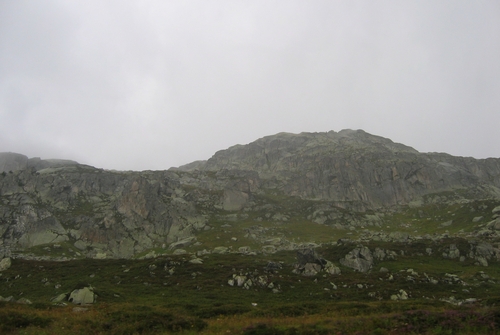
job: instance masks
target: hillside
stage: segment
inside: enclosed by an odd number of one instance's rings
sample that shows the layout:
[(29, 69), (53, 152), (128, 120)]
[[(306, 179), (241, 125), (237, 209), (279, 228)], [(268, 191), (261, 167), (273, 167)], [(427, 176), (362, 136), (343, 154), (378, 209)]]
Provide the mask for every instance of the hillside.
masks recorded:
[[(20, 154), (0, 153), (0, 234), (1, 238), (0, 255), (21, 257), (72, 258), (130, 258), (176, 252), (235, 252), (245, 250), (258, 253), (301, 248), (308, 244), (330, 243), (348, 237), (354, 240), (378, 235), (390, 240), (389, 234), (400, 234), (418, 237), (452, 233), (474, 236), (487, 229), (489, 238), (497, 237), (496, 226), (500, 224), (492, 211), (500, 202), (500, 158), (474, 159), (435, 153), (420, 153), (412, 148), (360, 130), (343, 130), (339, 132), (290, 134), (282, 133), (265, 137), (246, 145), (238, 145), (217, 152), (207, 161), (198, 161), (179, 168), (161, 171), (126, 172), (108, 171), (70, 161), (30, 159)], [(55, 255), (50, 245), (58, 244), (65, 252)]]

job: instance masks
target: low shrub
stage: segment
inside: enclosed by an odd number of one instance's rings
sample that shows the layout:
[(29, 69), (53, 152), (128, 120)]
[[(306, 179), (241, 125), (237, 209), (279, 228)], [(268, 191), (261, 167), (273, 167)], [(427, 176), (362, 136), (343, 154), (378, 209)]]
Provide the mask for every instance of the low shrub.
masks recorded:
[(131, 334), (145, 334), (163, 331), (177, 332), (186, 330), (199, 331), (203, 330), (208, 324), (199, 318), (193, 317), (187, 317), (155, 311), (146, 312), (128, 311), (117, 311), (110, 314), (110, 321), (106, 323), (105, 327), (110, 333)]
[(18, 329), (26, 328), (31, 326), (35, 327), (44, 328), (48, 327), (51, 324), (52, 320), (51, 318), (43, 317), (31, 314), (23, 314), (16, 311), (0, 311), (0, 329), (2, 333), (11, 332)]

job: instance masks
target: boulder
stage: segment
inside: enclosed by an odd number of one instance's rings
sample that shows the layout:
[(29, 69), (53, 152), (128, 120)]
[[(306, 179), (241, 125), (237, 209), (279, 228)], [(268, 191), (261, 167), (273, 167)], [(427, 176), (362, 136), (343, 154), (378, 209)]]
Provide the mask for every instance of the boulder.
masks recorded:
[(282, 269), (282, 265), (280, 263), (276, 262), (269, 261), (265, 268), (266, 273), (267, 272), (276, 272)]
[(169, 246), (170, 251), (171, 250), (178, 249), (180, 248), (181, 249), (186, 247), (190, 245), (195, 242), (196, 242), (196, 237), (189, 237), (179, 241), (171, 243)]
[(68, 297), (68, 293), (62, 293), (52, 298), (51, 301), (55, 303), (58, 303), (62, 302), (67, 301)]
[(296, 256), (298, 264), (304, 267), (307, 263), (311, 263), (322, 264), (322, 260), (313, 248), (305, 248), (297, 250)]
[(11, 258), (2, 258), (4, 259), (0, 260), (0, 271), (3, 271), (9, 269), (11, 265)]
[(23, 298), (18, 299), (16, 302), (20, 304), (30, 305), (33, 303), (28, 299), (23, 297)]
[(95, 302), (96, 296), (92, 287), (85, 287), (80, 289), (76, 289), (71, 292), (69, 296), (68, 301), (73, 303), (74, 304), (80, 304), (78, 305), (87, 304), (91, 304)]
[(391, 300), (407, 300), (409, 297), (408, 293), (405, 291), (401, 289), (400, 289), (398, 294), (391, 295)]
[(15, 300), (13, 296), (11, 296), (4, 298), (1, 296), (0, 297), (0, 301), (3, 302), (14, 302)]
[(344, 266), (348, 267), (360, 272), (367, 272), (372, 268), (373, 264), (373, 257), (371, 251), (366, 246), (362, 246), (354, 249), (347, 254), (344, 258), (340, 259), (340, 263)]
[(341, 273), (341, 269), (333, 264), (333, 263), (329, 261), (328, 260), (324, 266), (323, 270), (328, 273), (332, 275), (340, 275)]
[(189, 263), (194, 264), (203, 264), (203, 260), (199, 258), (194, 258), (190, 260)]
[(313, 276), (317, 274), (317, 273), (321, 271), (321, 265), (320, 265), (316, 263), (306, 263), (304, 267), (302, 275), (307, 276)]
[(228, 248), (223, 246), (218, 246), (213, 249), (212, 253), (217, 254), (224, 254), (228, 252)]

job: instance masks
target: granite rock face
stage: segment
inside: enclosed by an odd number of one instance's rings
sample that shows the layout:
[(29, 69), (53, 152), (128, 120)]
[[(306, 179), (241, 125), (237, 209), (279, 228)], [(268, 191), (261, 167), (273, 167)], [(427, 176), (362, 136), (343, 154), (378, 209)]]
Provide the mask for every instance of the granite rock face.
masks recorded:
[(82, 165), (69, 166), (37, 170), (30, 168), (0, 175), (0, 235), (3, 239), (0, 248), (6, 256), (12, 251), (41, 245), (67, 242), (72, 244), (86, 256), (103, 258), (107, 257), (128, 258), (144, 250), (170, 243), (186, 237), (192, 236), (195, 231), (204, 227), (206, 219), (198, 214), (192, 203), (174, 195), (173, 190), (177, 188), (179, 182), (167, 172), (149, 173), (124, 173), (105, 171)]
[(277, 188), (289, 195), (312, 199), (327, 199), (337, 202), (340, 207), (348, 203), (356, 203), (364, 208), (375, 208), (408, 203), (422, 195), (445, 190), (474, 187), (482, 187), (481, 191), (499, 194), (500, 182), (500, 159), (478, 159), (459, 157), (435, 153), (423, 154), (410, 147), (393, 142), (388, 139), (372, 135), (360, 130), (343, 130), (339, 132), (290, 134), (284, 133), (262, 138), (247, 145), (238, 145), (218, 152), (204, 164), (199, 164), (197, 168), (209, 171), (217, 171), (222, 169), (256, 171), (265, 186)]

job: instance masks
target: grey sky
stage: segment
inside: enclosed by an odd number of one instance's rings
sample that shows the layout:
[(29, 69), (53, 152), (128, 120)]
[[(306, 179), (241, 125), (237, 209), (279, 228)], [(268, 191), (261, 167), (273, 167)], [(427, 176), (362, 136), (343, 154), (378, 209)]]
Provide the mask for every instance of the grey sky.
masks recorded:
[(0, 0), (0, 151), (20, 152), (31, 157), (73, 159), (83, 163), (110, 169), (166, 169), (209, 157), (218, 150), (280, 132), (316, 132), (349, 128), (360, 129), (409, 145), (420, 151), (436, 151), (479, 158), (500, 157), (500, 1), (421, 0), (389, 1), (291, 1), (228, 1), (20, 0)]

